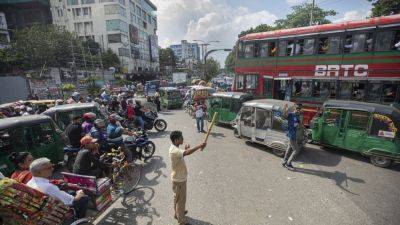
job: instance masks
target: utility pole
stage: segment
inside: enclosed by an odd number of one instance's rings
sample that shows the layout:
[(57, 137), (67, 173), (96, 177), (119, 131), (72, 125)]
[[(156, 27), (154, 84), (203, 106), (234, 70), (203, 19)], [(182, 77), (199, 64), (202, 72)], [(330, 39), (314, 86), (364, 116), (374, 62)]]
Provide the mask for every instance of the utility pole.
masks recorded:
[(314, 13), (315, 0), (312, 1), (312, 6), (310, 14), (310, 26), (314, 25), (313, 24), (313, 15), (314, 17), (313, 13)]

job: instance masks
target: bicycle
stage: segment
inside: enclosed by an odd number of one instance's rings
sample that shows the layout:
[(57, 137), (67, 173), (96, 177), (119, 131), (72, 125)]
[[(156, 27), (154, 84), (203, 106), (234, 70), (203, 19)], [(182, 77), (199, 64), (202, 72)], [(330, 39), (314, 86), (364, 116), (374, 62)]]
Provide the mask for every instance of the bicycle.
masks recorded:
[(122, 190), (122, 193), (126, 195), (132, 192), (136, 188), (140, 181), (141, 177), (141, 171), (140, 166), (133, 161), (129, 163), (125, 158), (125, 155), (118, 150), (112, 149), (110, 153), (103, 154), (103, 162), (111, 166), (112, 171), (110, 175), (110, 179), (111, 179), (114, 185), (116, 191)]

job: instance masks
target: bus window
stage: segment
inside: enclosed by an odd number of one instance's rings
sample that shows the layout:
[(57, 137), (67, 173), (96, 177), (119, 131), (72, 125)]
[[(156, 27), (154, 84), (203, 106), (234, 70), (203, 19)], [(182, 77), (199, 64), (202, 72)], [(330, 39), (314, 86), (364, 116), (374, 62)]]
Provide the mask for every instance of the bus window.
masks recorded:
[(311, 39), (304, 39), (303, 55), (312, 55), (314, 52), (314, 44), (315, 40), (313, 38)]
[(317, 81), (312, 81), (312, 97), (317, 97), (318, 99), (321, 95), (321, 82)]
[(243, 75), (237, 75), (236, 84), (236, 88), (239, 90), (243, 89), (244, 77)]
[[(366, 34), (356, 34), (352, 36), (350, 35), (349, 34), (346, 38), (345, 52), (355, 53), (356, 52), (363, 52), (365, 49), (366, 38)], [(352, 38), (352, 42), (349, 43), (351, 44), (347, 44), (348, 41), (347, 38)]]
[(238, 56), (239, 58), (243, 58), (244, 54), (243, 48), (244, 46), (242, 41), (239, 41), (238, 44)]
[(260, 47), (261, 43), (257, 42), (255, 42), (254, 45), (254, 57), (259, 57), (260, 55)]
[(258, 75), (247, 75), (246, 78), (246, 89), (248, 90), (252, 90), (256, 89), (257, 83), (257, 81)]
[(309, 81), (295, 81), (293, 85), (293, 86), (294, 94), (293, 92), (294, 97), (311, 97), (311, 82)]
[(288, 41), (284, 40), (281, 40), (279, 43), (279, 49), (278, 47), (279, 52), (279, 56), (286, 56), (286, 42)]
[(276, 42), (268, 42), (268, 56), (272, 57), (276, 56), (277, 50)]
[(363, 49), (367, 52), (369, 52), (373, 50), (373, 35), (372, 33), (368, 33), (367, 36), (365, 44), (365, 49)]
[(396, 97), (397, 85), (393, 83), (389, 83), (391, 84), (383, 84), (383, 91), (382, 102), (390, 103), (395, 101)]
[(339, 99), (350, 99), (351, 95), (352, 91), (351, 93), (351, 84), (348, 82), (341, 82), (340, 84)]
[(318, 45), (318, 54), (326, 54), (329, 48), (328, 41), (328, 37), (321, 37), (323, 38), (319, 38)]
[(382, 84), (380, 83), (370, 83), (369, 86), (368, 90), (371, 90), (368, 93), (368, 100), (366, 101), (375, 102), (380, 102), (380, 99), (382, 91)]
[(294, 52), (295, 43), (294, 40), (289, 40), (287, 43), (286, 55), (289, 56), (293, 56)]
[(379, 51), (387, 51), (391, 49), (391, 45), (392, 41), (393, 31), (379, 31), (377, 35), (376, 50)]
[(361, 101), (365, 100), (366, 83), (360, 82), (354, 82), (352, 86), (352, 94), (351, 98), (352, 100)]
[(254, 57), (254, 44), (252, 43), (248, 43), (246, 44), (245, 45), (245, 58), (250, 58)]
[(397, 30), (395, 34), (394, 41), (392, 45), (393, 46), (392, 49), (395, 50), (400, 50), (400, 30)]
[(304, 39), (297, 39), (296, 41), (295, 50), (295, 54), (298, 55), (302, 55), (304, 51)]
[(340, 48), (340, 36), (333, 36), (329, 38), (329, 44), (327, 52), (327, 54), (339, 54)]
[(350, 52), (352, 48), (352, 35), (346, 35), (344, 46), (344, 48), (343, 52), (346, 53), (350, 53)]
[(260, 46), (259, 57), (267, 57), (268, 55), (268, 43), (261, 43)]

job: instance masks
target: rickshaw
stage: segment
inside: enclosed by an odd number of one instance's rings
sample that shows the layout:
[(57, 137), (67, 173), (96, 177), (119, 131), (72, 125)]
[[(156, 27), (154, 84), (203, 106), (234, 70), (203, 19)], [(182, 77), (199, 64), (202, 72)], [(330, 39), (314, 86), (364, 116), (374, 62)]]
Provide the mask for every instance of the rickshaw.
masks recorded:
[(194, 86), (190, 86), (188, 91), (187, 92), (185, 101), (184, 106), (185, 104), (185, 110), (190, 114), (188, 115), (194, 116), (194, 104), (197, 102), (204, 102), (206, 99), (211, 98), (212, 94), (216, 92), (214, 88), (197, 85)]
[(236, 117), (241, 107), (244, 102), (252, 100), (254, 98), (249, 93), (237, 92), (222, 92), (218, 93), (214, 93), (211, 98), (206, 100), (208, 117), (209, 121), (216, 111), (218, 114), (217, 122), (220, 123), (230, 124)]
[(400, 162), (400, 133), (398, 129), (400, 128), (400, 110), (392, 106), (353, 101), (331, 100), (327, 100), (323, 105), (322, 111), (321, 115), (317, 115), (312, 121), (311, 126), (312, 141), (324, 146), (340, 148), (360, 153), (370, 158), (371, 163), (380, 167), (388, 167), (394, 162)]
[(31, 116), (14, 117), (2, 119), (0, 121), (0, 171), (5, 175), (10, 175), (15, 169), (12, 163), (8, 160), (8, 156), (13, 152), (27, 151), (31, 153), (35, 158), (46, 157), (50, 159), (53, 164), (58, 164), (63, 162), (63, 147), (64, 143), (61, 134), (61, 132), (54, 123), (50, 117), (43, 115), (29, 115)]
[(80, 103), (61, 105), (53, 107), (43, 112), (43, 114), (51, 117), (56, 123), (61, 130), (64, 131), (67, 125), (68, 126), (71, 122), (73, 117), (77, 115), (83, 115), (83, 114), (88, 112), (92, 112), (96, 114), (97, 118), (102, 119), (106, 119), (105, 116), (107, 115), (102, 115), (100, 112), (98, 103), (94, 102), (90, 103)]
[(159, 90), (160, 94), (161, 104), (163, 107), (168, 109), (173, 108), (178, 108), (182, 107), (183, 101), (183, 100), (180, 94), (180, 90), (174, 87), (161, 87)]
[[(243, 103), (243, 105), (235, 121), (234, 132), (235, 137), (247, 139), (252, 142), (261, 144), (271, 148), (274, 154), (281, 157), (284, 155), (289, 143), (289, 139), (286, 134), (287, 124), (285, 108), (289, 109), (296, 105), (293, 102), (270, 99), (261, 99), (259, 100), (254, 100)], [(305, 130), (302, 124), (297, 129), (297, 141), (299, 146), (303, 148), (305, 144)]]

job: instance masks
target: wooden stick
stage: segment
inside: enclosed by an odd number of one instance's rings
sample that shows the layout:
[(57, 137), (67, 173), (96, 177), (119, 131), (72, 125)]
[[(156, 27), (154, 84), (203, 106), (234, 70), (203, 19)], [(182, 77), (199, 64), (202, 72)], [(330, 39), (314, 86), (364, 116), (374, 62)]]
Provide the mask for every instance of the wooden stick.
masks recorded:
[(215, 112), (212, 119), (211, 123), (209, 127), (205, 138), (204, 141), (206, 143), (211, 132), (213, 125), (214, 125), (218, 115), (218, 112)]

